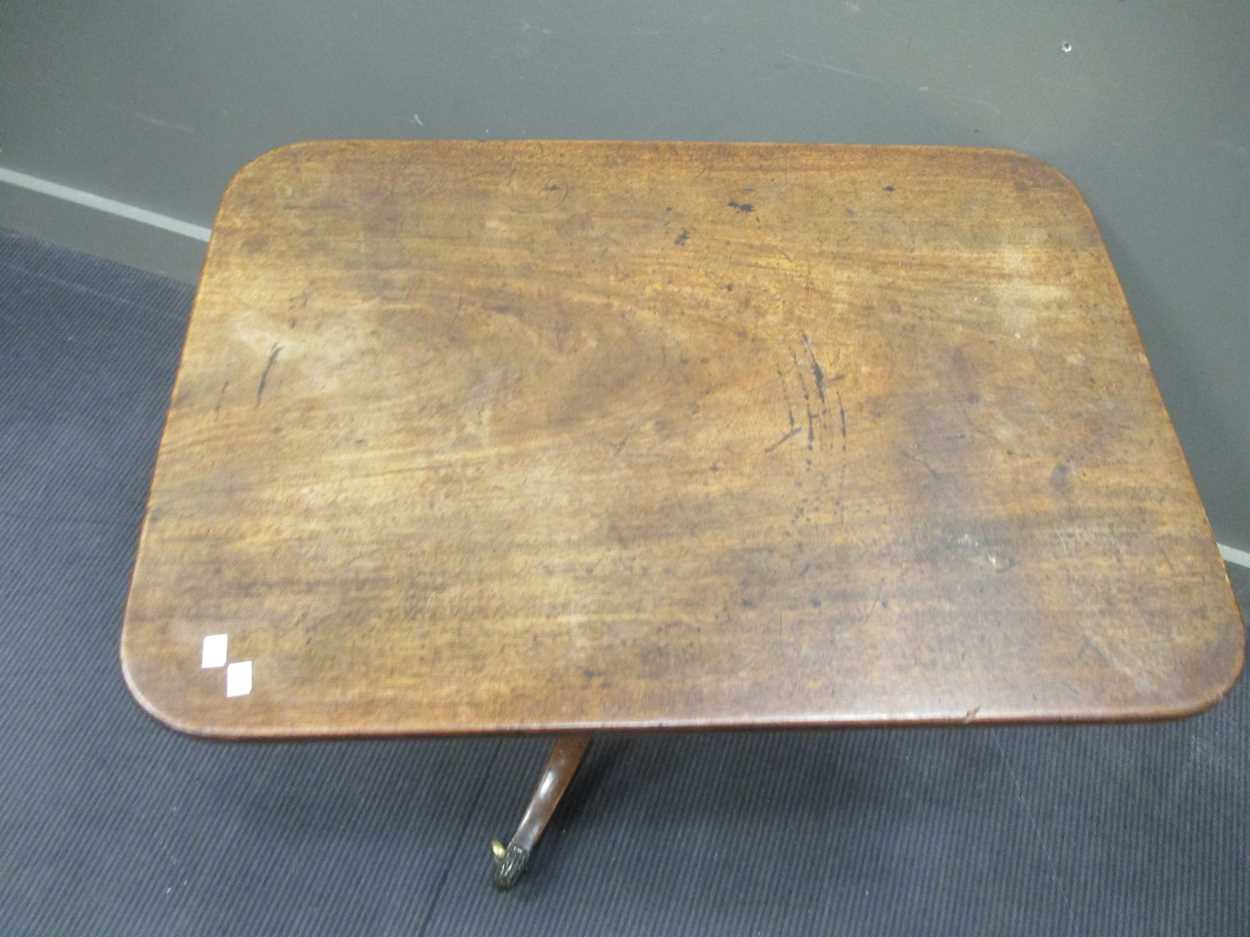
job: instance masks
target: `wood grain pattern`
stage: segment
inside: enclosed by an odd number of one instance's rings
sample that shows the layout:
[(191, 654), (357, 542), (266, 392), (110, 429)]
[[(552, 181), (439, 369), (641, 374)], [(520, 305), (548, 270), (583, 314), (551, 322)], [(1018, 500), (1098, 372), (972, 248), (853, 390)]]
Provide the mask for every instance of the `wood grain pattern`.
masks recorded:
[[(129, 685), (150, 712), (182, 730), (217, 736), (279, 736), (1151, 718), (1189, 713), (1215, 702), (1241, 670), (1243, 631), (1207, 522), (1096, 225), (1077, 190), (1053, 169), (1018, 152), (945, 148), (633, 143), (332, 141), (285, 146), (244, 167), (229, 186), (216, 221), (158, 461), (123, 633), (122, 656)], [(200, 641), (208, 633), (228, 633), (230, 659), (253, 661), (253, 692), (226, 699), (221, 669), (200, 669)]]

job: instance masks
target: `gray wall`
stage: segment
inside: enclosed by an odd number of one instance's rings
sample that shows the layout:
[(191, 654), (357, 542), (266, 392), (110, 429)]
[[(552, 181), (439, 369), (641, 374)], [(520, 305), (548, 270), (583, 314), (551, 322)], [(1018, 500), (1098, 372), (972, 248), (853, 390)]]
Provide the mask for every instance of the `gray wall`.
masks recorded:
[[(290, 140), (323, 136), (672, 138), (937, 143), (1014, 147), (1042, 157), (1068, 174), (1086, 194), (1102, 227), (1220, 540), (1250, 549), (1250, 330), (1250, 5), (1243, 0), (1103, 0), (1063, 3), (834, 0), (827, 2), (603, 2), (337, 3), (119, 0), (77, 3), (0, 1), (0, 165), (205, 226), (232, 170), (259, 152)], [(203, 245), (0, 184), (0, 224), (193, 280)]]

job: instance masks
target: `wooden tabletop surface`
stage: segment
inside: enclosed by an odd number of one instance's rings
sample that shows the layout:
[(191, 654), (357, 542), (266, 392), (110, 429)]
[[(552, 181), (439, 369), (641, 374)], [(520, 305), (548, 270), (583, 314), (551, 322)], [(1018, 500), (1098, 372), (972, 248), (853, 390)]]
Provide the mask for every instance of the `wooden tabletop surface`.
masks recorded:
[(1187, 714), (1216, 702), (1241, 670), (1243, 629), (1202, 507), (1093, 216), (1072, 184), (1048, 165), (1011, 151), (946, 148), (636, 143), (331, 141), (284, 146), (245, 166), (228, 186), (213, 233), (160, 451), (123, 631), (122, 663), (132, 691), (153, 714), (184, 731), (217, 736), (352, 735), (1153, 718)]

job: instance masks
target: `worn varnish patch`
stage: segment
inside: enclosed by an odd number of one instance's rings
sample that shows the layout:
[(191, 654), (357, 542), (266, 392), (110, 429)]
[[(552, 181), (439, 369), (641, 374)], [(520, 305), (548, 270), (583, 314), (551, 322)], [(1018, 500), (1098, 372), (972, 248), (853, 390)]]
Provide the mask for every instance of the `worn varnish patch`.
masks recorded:
[[(1189, 713), (1218, 699), (1241, 667), (1242, 629), (1207, 523), (1093, 219), (1076, 190), (1052, 168), (1017, 153), (987, 150), (776, 145), (338, 141), (282, 147), (242, 169), (226, 192), (214, 231), (158, 462), (123, 634), (123, 661), (131, 688), (154, 713), (186, 731), (221, 735), (387, 734), (669, 727), (1146, 718)], [(200, 659), (204, 636), (223, 633), (257, 679), (228, 700)]]

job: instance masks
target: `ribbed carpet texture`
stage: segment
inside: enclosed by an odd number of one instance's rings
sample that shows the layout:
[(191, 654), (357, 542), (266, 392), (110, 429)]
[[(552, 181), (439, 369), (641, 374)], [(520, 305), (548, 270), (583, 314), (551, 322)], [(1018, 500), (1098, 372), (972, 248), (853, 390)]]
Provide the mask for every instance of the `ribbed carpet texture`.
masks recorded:
[[(749, 935), (1250, 935), (1250, 684), (1244, 679), (1207, 715), (1168, 724), (621, 736), (598, 740), (519, 887), (499, 894), (489, 885), (489, 839), (512, 831), (546, 755), (543, 739), (225, 743), (184, 738), (143, 714), (124, 688), (118, 662), (118, 635), (145, 497), (192, 296), (190, 288), (148, 274), (0, 231), (0, 935), (266, 935)], [(1250, 571), (1229, 567), (1244, 608), (1250, 608)]]

